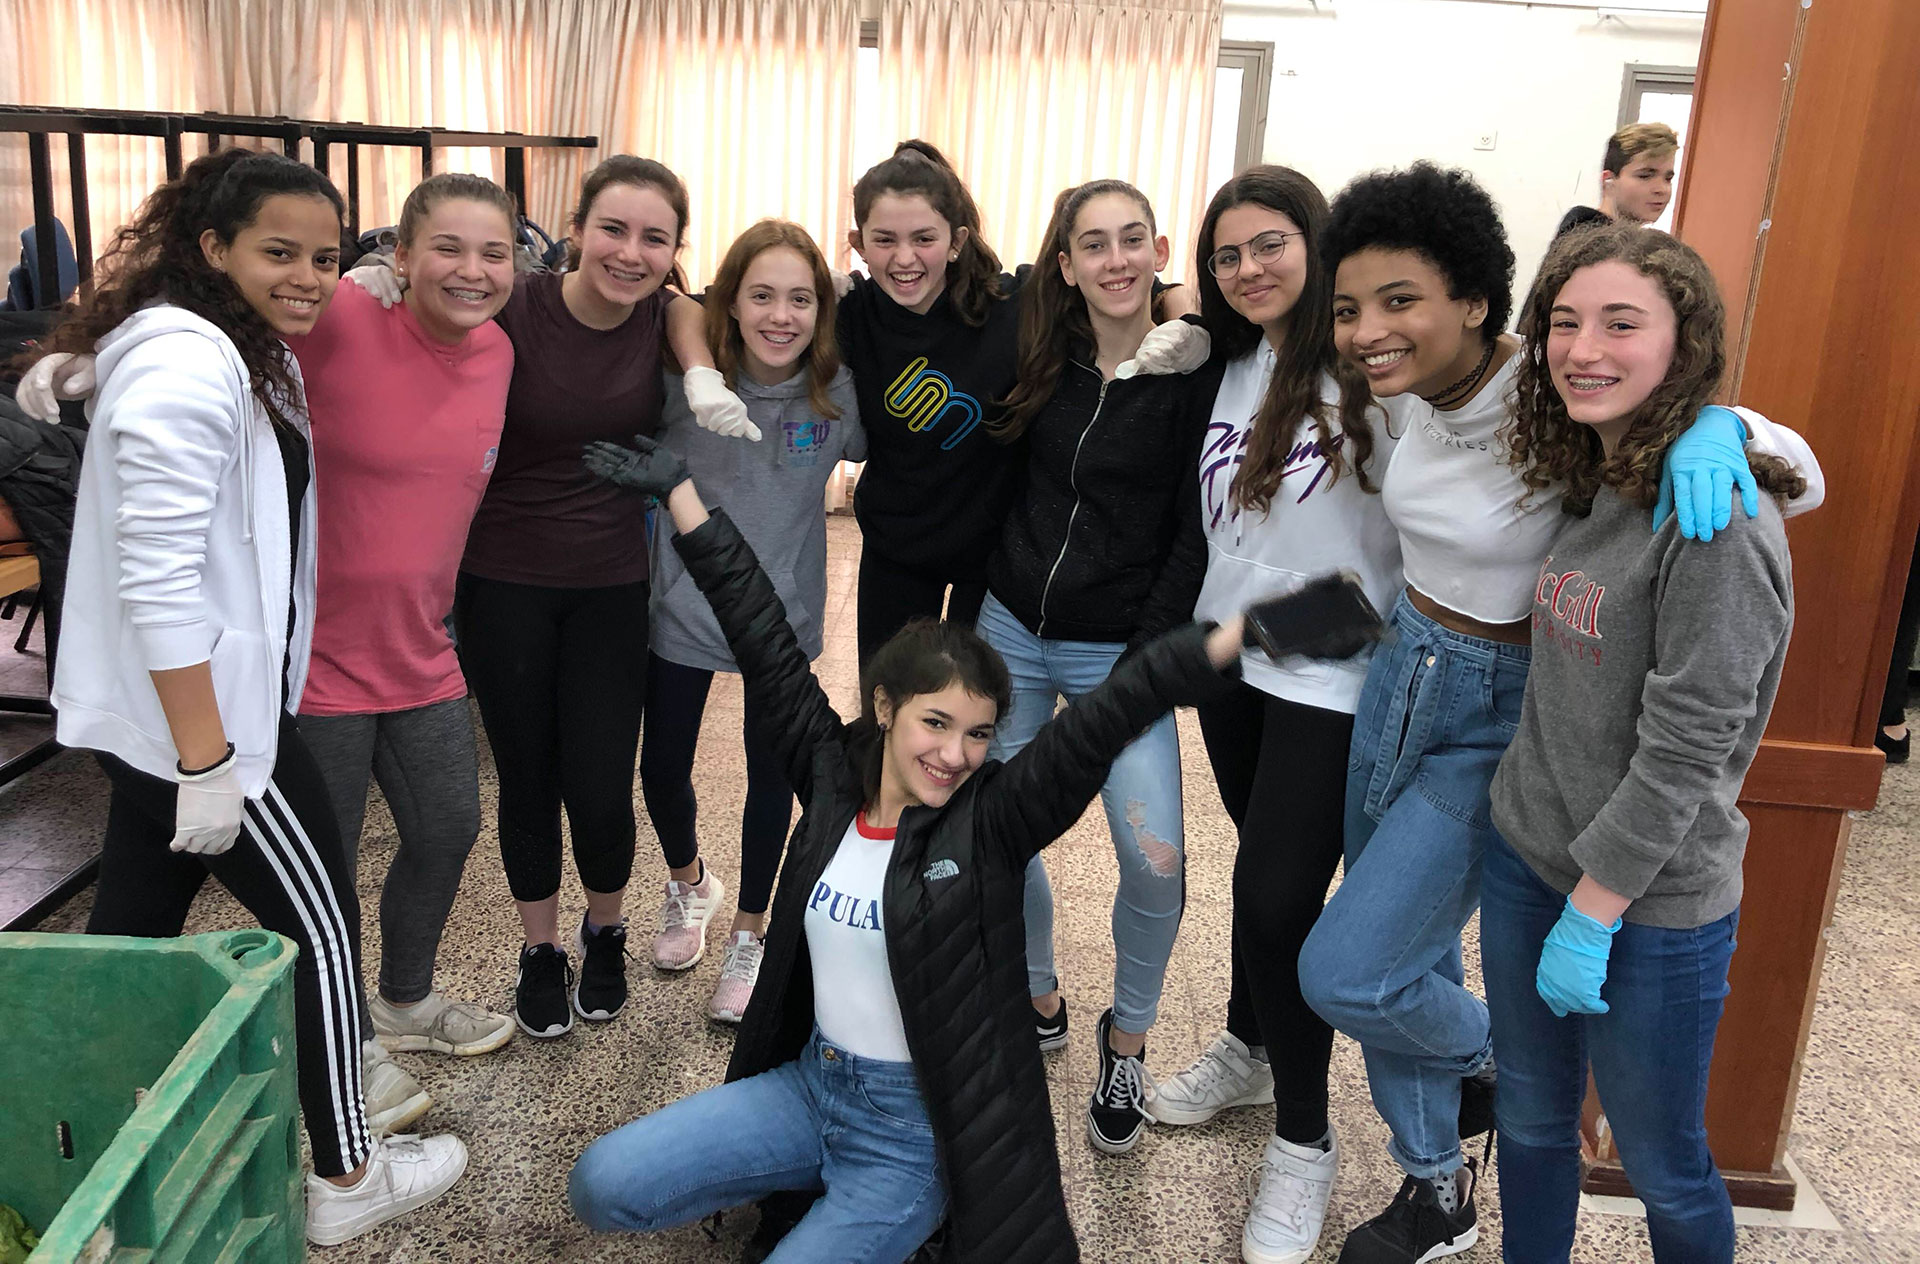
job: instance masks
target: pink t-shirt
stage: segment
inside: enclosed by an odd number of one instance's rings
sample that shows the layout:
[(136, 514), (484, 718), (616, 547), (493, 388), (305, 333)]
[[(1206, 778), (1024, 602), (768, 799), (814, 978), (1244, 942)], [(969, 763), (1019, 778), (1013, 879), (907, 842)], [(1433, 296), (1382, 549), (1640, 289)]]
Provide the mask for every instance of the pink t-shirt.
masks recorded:
[(290, 341), (303, 372), (312, 426), (318, 525), (318, 587), (311, 664), (299, 711), (316, 715), (362, 714), (415, 708), (462, 696), (467, 689), (444, 620), (450, 609), (468, 530), (497, 456), (514, 353), (504, 330), (490, 321), (453, 347), (428, 337), (403, 303), (387, 310), (357, 286), (342, 283), (312, 334)]

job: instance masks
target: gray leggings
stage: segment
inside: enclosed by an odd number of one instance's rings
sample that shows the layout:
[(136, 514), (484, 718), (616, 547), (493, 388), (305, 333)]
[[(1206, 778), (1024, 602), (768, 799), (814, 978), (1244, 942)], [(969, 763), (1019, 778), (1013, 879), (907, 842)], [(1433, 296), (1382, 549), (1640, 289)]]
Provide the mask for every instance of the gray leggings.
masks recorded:
[(405, 1004), (422, 1000), (432, 992), (436, 951), (480, 823), (475, 737), (465, 697), (408, 710), (372, 714), (299, 717), (299, 729), (320, 768), (341, 827), (348, 870), (357, 877), (357, 856), (370, 779), (377, 781), (393, 813), (399, 839), (379, 903), (382, 946), (378, 989), (387, 1000)]

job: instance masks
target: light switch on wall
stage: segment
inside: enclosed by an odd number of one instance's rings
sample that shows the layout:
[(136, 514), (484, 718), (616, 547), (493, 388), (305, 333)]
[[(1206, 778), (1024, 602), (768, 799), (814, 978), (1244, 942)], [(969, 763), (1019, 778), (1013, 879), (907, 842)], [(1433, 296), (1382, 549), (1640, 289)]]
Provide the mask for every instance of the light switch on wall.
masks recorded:
[(1497, 130), (1487, 130), (1475, 134), (1473, 147), (1477, 150), (1490, 151), (1496, 149), (1497, 139)]

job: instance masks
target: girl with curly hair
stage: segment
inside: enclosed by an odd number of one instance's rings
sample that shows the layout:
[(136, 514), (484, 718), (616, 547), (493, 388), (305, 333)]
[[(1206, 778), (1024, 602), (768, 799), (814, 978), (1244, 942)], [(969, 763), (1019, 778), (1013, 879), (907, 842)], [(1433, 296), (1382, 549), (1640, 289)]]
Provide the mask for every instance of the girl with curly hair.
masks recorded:
[[(1459, 935), (1478, 904), (1482, 858), (1497, 838), (1487, 788), (1519, 721), (1529, 661), (1533, 601), (1541, 567), (1588, 485), (1560, 481), (1571, 469), (1547, 470), (1531, 482), (1512, 464), (1505, 439), (1523, 344), (1503, 331), (1510, 313), (1513, 258), (1495, 203), (1466, 172), (1423, 164), (1357, 179), (1334, 201), (1324, 249), (1334, 270), (1334, 342), (1405, 429), (1382, 480), (1383, 507), (1398, 532), (1407, 582), (1390, 619), (1398, 638), (1373, 658), (1356, 720), (1346, 782), (1346, 875), (1300, 955), (1301, 984), (1313, 1009), (1363, 1045), (1374, 1103), (1392, 1130), (1389, 1152), (1407, 1174), (1400, 1194), (1384, 1212), (1351, 1232), (1340, 1259), (1349, 1264), (1435, 1259), (1465, 1250), (1478, 1238), (1472, 1196), (1477, 1164), (1462, 1178), (1462, 1139), (1491, 1129), (1492, 1047), (1486, 1006), (1465, 987)], [(1654, 526), (1676, 516), (1681, 537), (1706, 540), (1729, 524), (1736, 483), (1749, 519), (1761, 512), (1746, 450), (1749, 438), (1817, 478), (1817, 464), (1798, 436), (1757, 418), (1709, 408), (1643, 468), (1655, 492)]]
[(314, 1154), (305, 1234), (314, 1244), (340, 1243), (444, 1193), (464, 1171), (467, 1153), (458, 1138), (372, 1137), (363, 1093), (359, 905), (327, 784), (292, 715), (307, 681), (315, 613), (317, 521), (305, 389), (288, 342), (312, 335), (338, 285), (342, 200), (324, 176), (290, 159), (233, 148), (201, 158), (152, 195), (102, 265), (107, 279), (50, 341), (54, 352), (97, 352), (97, 385), (76, 511), (63, 643), (53, 686), (61, 742), (94, 750), (113, 787), (90, 933), (161, 937), (180, 934), (196, 893), (211, 874), (266, 927), (296, 942), (295, 1009), (299, 1095)]
[(1497, 1103), (1504, 1259), (1520, 1264), (1569, 1260), (1580, 1179), (1579, 1114), (1590, 1063), (1633, 1188), (1645, 1204), (1655, 1260), (1713, 1264), (1733, 1259), (1732, 1205), (1707, 1147), (1704, 1114), (1708, 1073), (1737, 927), (1747, 823), (1735, 803), (1775, 699), (1793, 618), (1792, 568), (1779, 503), (1805, 492), (1806, 482), (1775, 457), (1749, 458), (1763, 497), (1757, 513), (1732, 519), (1713, 547), (1686, 540), (1670, 520), (1649, 537), (1643, 515), (1656, 500), (1661, 460), (1714, 396), (1724, 374), (1724, 310), (1710, 271), (1696, 252), (1666, 235), (1629, 225), (1572, 233), (1549, 256), (1525, 312), (1512, 430), (1514, 457), (1530, 488), (1560, 487), (1567, 520), (1540, 572), (1532, 607), (1533, 660), (1518, 728), (1490, 788), (1495, 832), (1484, 859), (1480, 944), (1495, 1047), (1503, 1074)]
[[(1355, 372), (1338, 361), (1327, 317), (1334, 277), (1321, 249), (1329, 213), (1324, 196), (1307, 177), (1289, 168), (1263, 164), (1242, 172), (1217, 190), (1204, 215), (1197, 242), (1201, 311), (1225, 369), (1212, 399), (1197, 473), (1206, 558), (1196, 617), (1221, 619), (1257, 594), (1332, 568), (1355, 572), (1378, 609), (1387, 609), (1402, 584), (1400, 543), (1375, 489), (1399, 436)], [(1320, 1235), (1341, 1152), (1327, 1109), (1333, 1029), (1304, 1002), (1296, 963), (1340, 861), (1347, 755), (1366, 670), (1364, 657), (1338, 663), (1249, 651), (1242, 656), (1243, 682), (1197, 712), (1210, 763), (1237, 836), (1233, 875), (1232, 981), (1224, 1030), (1189, 1068), (1158, 1083), (1145, 1108), (1161, 1124), (1200, 1124), (1224, 1109), (1272, 1104), (1273, 1119), (1241, 1241), (1247, 1264), (1284, 1264), (1309, 1258)]]

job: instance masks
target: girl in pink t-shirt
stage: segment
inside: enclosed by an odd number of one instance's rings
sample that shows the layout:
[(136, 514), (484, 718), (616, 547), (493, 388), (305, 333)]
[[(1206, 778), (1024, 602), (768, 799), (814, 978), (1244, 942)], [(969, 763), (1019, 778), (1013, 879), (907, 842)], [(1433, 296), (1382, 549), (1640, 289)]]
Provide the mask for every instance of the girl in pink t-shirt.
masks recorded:
[(408, 196), (399, 219), (395, 269), (411, 282), (404, 301), (387, 308), (359, 286), (347, 285), (310, 335), (292, 342), (305, 380), (313, 426), (318, 506), (318, 584), (312, 662), (298, 720), (328, 786), (351, 868), (355, 863), (370, 779), (379, 781), (400, 836), (380, 900), (381, 964), (362, 1024), (377, 1039), (366, 1048), (369, 1115), (395, 1130), (427, 1110), (431, 1099), (383, 1051), (430, 1051), (469, 1056), (499, 1048), (512, 1037), (513, 1019), (436, 992), (432, 979), (440, 939), (480, 824), (476, 739), (465, 700), (467, 688), (445, 623), (469, 526), (495, 460), (515, 354), (494, 318), (513, 290), (514, 203), (503, 188), (477, 175), (444, 172), (421, 183)]

